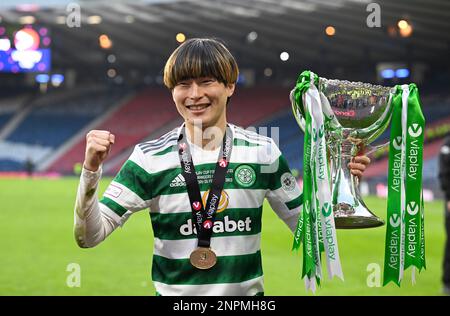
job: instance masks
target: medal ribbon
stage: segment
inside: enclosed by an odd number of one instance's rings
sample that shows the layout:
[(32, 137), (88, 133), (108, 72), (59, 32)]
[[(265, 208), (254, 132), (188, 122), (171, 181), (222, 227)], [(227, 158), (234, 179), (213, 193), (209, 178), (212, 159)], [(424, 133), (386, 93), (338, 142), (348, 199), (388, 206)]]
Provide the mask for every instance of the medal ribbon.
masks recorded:
[(178, 150), (182, 173), (185, 179), (192, 212), (193, 222), (197, 230), (198, 246), (209, 248), (212, 231), (216, 213), (220, 200), (230, 159), (233, 144), (232, 133), (228, 125), (225, 133), (220, 151), (207, 201), (204, 207), (201, 196), (200, 189), (189, 145), (186, 138), (185, 126), (183, 126), (178, 139)]

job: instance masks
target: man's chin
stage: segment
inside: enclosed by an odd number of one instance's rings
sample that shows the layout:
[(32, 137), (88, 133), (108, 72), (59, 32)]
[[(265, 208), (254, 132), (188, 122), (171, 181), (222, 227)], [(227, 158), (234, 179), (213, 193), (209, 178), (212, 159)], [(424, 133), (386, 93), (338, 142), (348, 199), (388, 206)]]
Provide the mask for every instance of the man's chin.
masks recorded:
[(188, 121), (195, 126), (201, 127), (203, 129), (212, 126), (212, 123), (210, 118), (203, 116), (190, 116), (189, 120)]

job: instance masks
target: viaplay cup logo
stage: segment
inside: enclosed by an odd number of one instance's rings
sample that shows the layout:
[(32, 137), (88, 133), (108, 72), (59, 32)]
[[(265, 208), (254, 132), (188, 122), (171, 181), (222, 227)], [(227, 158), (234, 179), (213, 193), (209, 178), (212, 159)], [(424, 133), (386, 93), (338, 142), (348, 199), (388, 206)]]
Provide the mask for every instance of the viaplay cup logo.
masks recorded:
[(396, 228), (399, 226), (401, 221), (400, 220), (400, 216), (397, 214), (392, 214), (389, 221), (391, 227)]
[(227, 160), (222, 158), (222, 159), (219, 160), (219, 166), (223, 168), (225, 168), (228, 164)]
[(419, 124), (415, 123), (414, 123), (408, 128), (408, 132), (411, 137), (415, 138), (419, 137), (422, 133), (422, 128)]
[(313, 138), (316, 143), (318, 141), (316, 140), (323, 138), (324, 134), (324, 125), (322, 125), (324, 124), (320, 125), (319, 129), (317, 131), (314, 127), (313, 130)]
[(305, 210), (307, 215), (311, 214), (310, 213), (310, 204), (308, 200), (306, 200), (305, 203)]
[(197, 201), (196, 201), (192, 203), (192, 205), (194, 209), (195, 210), (197, 211), (201, 209), (201, 202)]
[(207, 220), (203, 222), (203, 228), (206, 229), (211, 229), (213, 226), (213, 224), (211, 220)]
[(318, 137), (320, 138), (323, 138), (324, 134), (324, 125), (322, 125), (324, 124), (320, 125), (318, 133)]
[(323, 207), (322, 208), (322, 213), (324, 217), (329, 217), (331, 215), (332, 211), (331, 205), (329, 203), (325, 203)]
[(401, 150), (402, 142), (402, 138), (403, 137), (399, 136), (393, 139), (392, 144), (395, 150)]
[(419, 209), (418, 204), (416, 202), (412, 201), (413, 202), (408, 203), (407, 207), (407, 211), (409, 215), (414, 216), (418, 213)]

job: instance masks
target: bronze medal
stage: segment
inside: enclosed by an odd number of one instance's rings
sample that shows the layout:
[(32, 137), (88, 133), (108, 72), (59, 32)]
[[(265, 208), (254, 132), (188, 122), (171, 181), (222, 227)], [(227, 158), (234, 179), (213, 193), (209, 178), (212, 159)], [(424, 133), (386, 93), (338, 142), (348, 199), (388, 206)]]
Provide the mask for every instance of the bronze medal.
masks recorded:
[(204, 270), (209, 269), (215, 265), (217, 261), (217, 257), (213, 250), (210, 248), (203, 247), (199, 247), (193, 251), (190, 256), (190, 261), (193, 266), (199, 269)]

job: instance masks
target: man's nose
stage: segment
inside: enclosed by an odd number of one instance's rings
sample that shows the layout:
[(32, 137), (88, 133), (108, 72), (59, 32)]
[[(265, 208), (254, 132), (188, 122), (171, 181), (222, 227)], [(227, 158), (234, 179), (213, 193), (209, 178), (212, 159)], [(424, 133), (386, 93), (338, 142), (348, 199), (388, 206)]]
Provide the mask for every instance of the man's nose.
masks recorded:
[(201, 87), (195, 82), (193, 82), (190, 86), (188, 97), (192, 99), (198, 99), (202, 97), (202, 92), (203, 94)]

